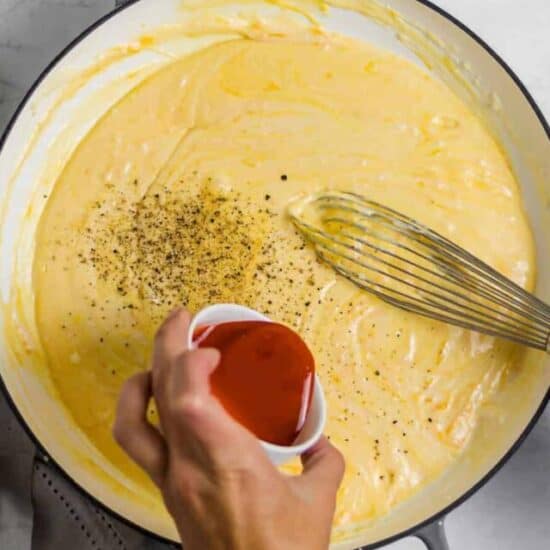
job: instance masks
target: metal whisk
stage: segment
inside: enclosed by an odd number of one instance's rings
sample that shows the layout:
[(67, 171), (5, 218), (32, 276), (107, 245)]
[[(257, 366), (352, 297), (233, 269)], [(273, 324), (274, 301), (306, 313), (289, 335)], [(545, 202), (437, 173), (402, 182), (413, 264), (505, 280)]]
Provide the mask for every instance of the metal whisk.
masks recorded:
[(482, 261), (444, 237), (399, 212), (350, 192), (322, 192), (290, 206), (289, 214), (296, 227), (314, 246), (319, 257), (341, 275), (361, 288), (402, 309), (472, 330), (507, 339), (531, 347), (550, 352), (550, 307)]

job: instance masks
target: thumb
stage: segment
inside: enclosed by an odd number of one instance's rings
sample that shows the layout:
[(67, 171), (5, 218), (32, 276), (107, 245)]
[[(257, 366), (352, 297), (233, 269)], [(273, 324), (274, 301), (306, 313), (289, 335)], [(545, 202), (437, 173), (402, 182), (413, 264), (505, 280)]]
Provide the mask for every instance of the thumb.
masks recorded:
[(315, 446), (302, 455), (301, 458), (303, 469), (302, 475), (295, 480), (309, 492), (326, 497), (334, 498), (342, 480), (345, 468), (345, 464), (343, 456), (338, 449), (331, 444), (324, 435), (315, 445)]

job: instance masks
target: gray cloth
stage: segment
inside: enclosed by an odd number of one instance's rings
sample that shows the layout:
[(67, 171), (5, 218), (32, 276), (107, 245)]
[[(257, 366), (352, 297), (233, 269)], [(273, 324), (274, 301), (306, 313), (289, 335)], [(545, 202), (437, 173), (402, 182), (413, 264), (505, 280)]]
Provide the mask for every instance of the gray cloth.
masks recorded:
[(90, 501), (54, 468), (37, 458), (34, 462), (32, 488), (32, 497), (34, 512), (34, 522), (32, 534), (32, 550), (56, 550), (63, 549), (96, 550), (167, 550), (173, 547), (148, 537), (113, 517)]
[(96, 505), (61, 474), (58, 469), (37, 456), (34, 446), (11, 412), (4, 398), (0, 394), (0, 424), (3, 433), (0, 439), (0, 550), (170, 550), (174, 547), (147, 536), (113, 517), (107, 512)]
[(14, 453), (10, 456), (0, 455), (0, 550), (26, 550), (31, 548), (31, 539), (33, 515), (33, 511), (30, 497), (31, 489), (32, 456), (27, 453)]
[(0, 425), (1, 429), (0, 444), (0, 550), (27, 550), (31, 548), (31, 543), (33, 512), (31, 497), (32, 485), (32, 471), (35, 452), (34, 446), (12, 413), (3, 395), (0, 392)]

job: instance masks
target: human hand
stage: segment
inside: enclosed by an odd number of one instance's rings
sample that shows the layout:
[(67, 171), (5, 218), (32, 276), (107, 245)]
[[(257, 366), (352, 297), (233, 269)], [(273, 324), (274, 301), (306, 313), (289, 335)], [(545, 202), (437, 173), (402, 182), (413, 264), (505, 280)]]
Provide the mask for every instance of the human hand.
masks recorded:
[[(133, 460), (146, 471), (159, 488), (168, 510), (174, 519), (185, 550), (225, 549), (240, 550), (263, 549), (308, 550), (326, 549), (329, 543), (336, 493), (344, 472), (344, 462), (341, 453), (323, 437), (314, 448), (302, 456), (303, 471), (301, 475), (292, 477), (282, 474), (271, 463), (255, 436), (235, 421), (210, 392), (209, 377), (219, 362), (219, 351), (212, 349), (187, 350), (186, 339), (191, 318), (186, 310), (178, 310), (170, 315), (156, 334), (151, 372), (139, 373), (127, 381), (121, 392), (113, 434), (116, 440)], [(156, 401), (160, 422), (160, 431), (147, 421), (146, 410), (151, 397)]]

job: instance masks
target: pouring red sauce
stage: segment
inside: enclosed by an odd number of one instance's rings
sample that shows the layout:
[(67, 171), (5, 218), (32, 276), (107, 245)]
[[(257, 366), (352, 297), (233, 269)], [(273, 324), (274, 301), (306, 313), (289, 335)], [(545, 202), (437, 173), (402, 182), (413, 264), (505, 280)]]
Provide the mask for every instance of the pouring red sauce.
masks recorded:
[(220, 363), (210, 378), (212, 392), (233, 417), (262, 440), (280, 445), (291, 445), (303, 426), (311, 403), (314, 385), (314, 359), (309, 349), (299, 335), (283, 325), (264, 321), (239, 321), (199, 327), (193, 335), (196, 346), (217, 348), (221, 353)]

